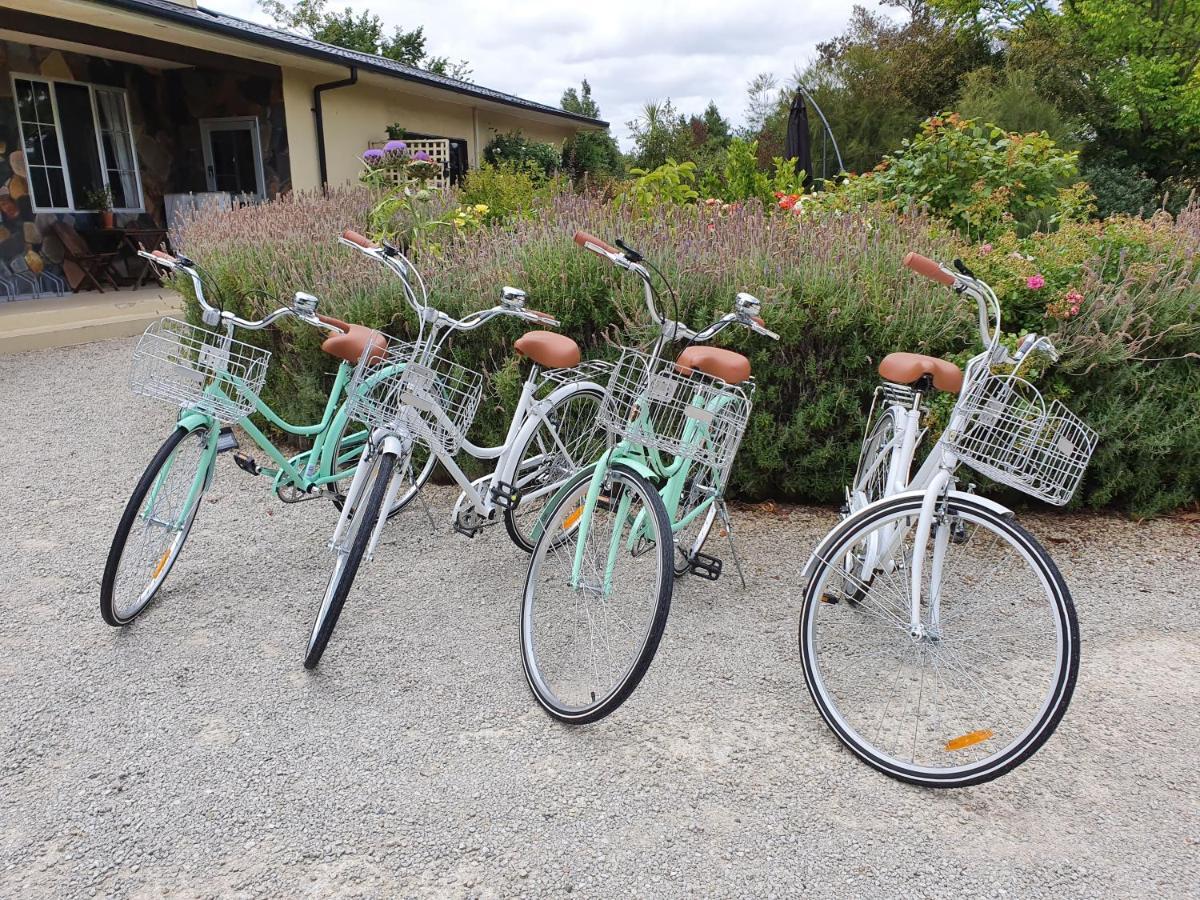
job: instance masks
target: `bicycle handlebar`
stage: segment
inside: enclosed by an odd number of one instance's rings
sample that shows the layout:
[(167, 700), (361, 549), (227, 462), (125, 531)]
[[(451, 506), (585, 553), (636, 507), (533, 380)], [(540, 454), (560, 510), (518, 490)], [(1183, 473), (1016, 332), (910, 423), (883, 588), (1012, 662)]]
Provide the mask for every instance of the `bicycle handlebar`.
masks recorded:
[(960, 294), (967, 294), (976, 300), (978, 310), (980, 338), (990, 355), (998, 361), (1003, 361), (998, 355), (1002, 349), (999, 344), (1001, 333), (1001, 310), (998, 298), (985, 282), (968, 274), (965, 266), (958, 262), (961, 272), (955, 273), (935, 261), (911, 251), (903, 259), (904, 266), (921, 275), (953, 289)]
[(622, 255), (620, 250), (604, 241), (587, 232), (580, 230), (576, 230), (574, 237), (575, 243), (587, 250), (611, 257)]
[[(202, 311), (202, 321), (211, 327), (224, 324), (228, 327), (238, 327), (250, 330), (262, 330), (279, 319), (289, 315), (316, 327), (344, 333), (344, 329), (324, 320), (315, 313), (316, 302), (312, 295), (304, 295), (313, 308), (280, 307), (259, 320), (246, 320), (233, 313), (213, 307), (206, 299), (201, 275), (193, 263), (185, 257), (173, 256), (160, 249), (149, 251), (140, 248), (136, 253), (151, 263), (174, 272), (181, 271), (190, 277), (193, 283), (197, 301)], [(300, 303), (300, 293), (296, 302)]]
[[(461, 319), (455, 319), (429, 305), (427, 292), (419, 272), (399, 250), (385, 244), (378, 244), (352, 229), (345, 229), (340, 236), (340, 241), (387, 267), (401, 279), (406, 299), (417, 314), (421, 329), (429, 322), (458, 331), (473, 330), (497, 315), (510, 315), (532, 322), (558, 328), (562, 323), (548, 314), (511, 303), (507, 287), (503, 293), (507, 303), (466, 315)], [(409, 281), (409, 272), (415, 274), (426, 302), (419, 301)]]
[(651, 318), (660, 329), (661, 339), (685, 339), (695, 342), (706, 342), (729, 324), (737, 323), (761, 335), (778, 341), (779, 335), (766, 327), (762, 318), (752, 313), (761, 307), (761, 302), (749, 294), (739, 293), (735, 301), (736, 311), (729, 313), (699, 332), (694, 331), (684, 324), (667, 319), (657, 308), (650, 273), (641, 263), (642, 256), (631, 250), (622, 250), (585, 231), (577, 230), (573, 237), (574, 242), (582, 248), (605, 258), (617, 266), (637, 274), (643, 281), (646, 306)]

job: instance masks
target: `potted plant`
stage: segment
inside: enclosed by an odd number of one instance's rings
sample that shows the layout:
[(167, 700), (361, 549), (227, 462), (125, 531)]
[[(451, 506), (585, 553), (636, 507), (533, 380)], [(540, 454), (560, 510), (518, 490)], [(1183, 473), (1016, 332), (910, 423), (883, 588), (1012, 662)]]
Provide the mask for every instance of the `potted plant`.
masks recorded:
[(110, 188), (106, 185), (90, 189), (85, 192), (85, 201), (89, 207), (96, 210), (100, 218), (102, 228), (111, 230), (114, 226), (113, 198)]

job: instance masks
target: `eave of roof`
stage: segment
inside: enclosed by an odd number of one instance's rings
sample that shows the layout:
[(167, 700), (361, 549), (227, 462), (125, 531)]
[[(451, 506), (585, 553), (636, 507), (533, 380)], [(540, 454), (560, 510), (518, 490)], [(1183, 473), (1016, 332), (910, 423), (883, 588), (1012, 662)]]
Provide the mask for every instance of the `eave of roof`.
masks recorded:
[(607, 128), (609, 123), (456, 79), (408, 66), (380, 56), (353, 51), (200, 7), (195, 9), (167, 0), (98, 0), (103, 4), (197, 28), (203, 30), (260, 44), (294, 54), (361, 69), (516, 108), (566, 119), (599, 128)]

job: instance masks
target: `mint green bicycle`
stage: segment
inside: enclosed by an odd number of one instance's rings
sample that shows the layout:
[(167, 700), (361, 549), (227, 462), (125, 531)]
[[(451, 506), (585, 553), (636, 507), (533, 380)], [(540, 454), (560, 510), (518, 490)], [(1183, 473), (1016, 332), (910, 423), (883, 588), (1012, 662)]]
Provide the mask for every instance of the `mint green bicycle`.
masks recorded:
[[(214, 473), (216, 456), (239, 446), (228, 423), (237, 423), (272, 461), (261, 468), (251, 457), (236, 453), (237, 466), (251, 474), (271, 477), (273, 490), (284, 503), (326, 497), (341, 506), (370, 432), (348, 419), (346, 389), (356, 363), (372, 345), (383, 350), (384, 338), (370, 329), (317, 314), (318, 298), (298, 291), (291, 307), (281, 308), (254, 322), (208, 304), (201, 269), (191, 260), (157, 251), (138, 254), (170, 273), (179, 272), (191, 278), (206, 328), (167, 317), (149, 327), (135, 349), (130, 385), (135, 393), (167, 402), (180, 410), (176, 427), (160, 447), (134, 489), (114, 534), (101, 583), (100, 610), (105, 623), (117, 627), (130, 624), (154, 599), (182, 551)], [(233, 338), (234, 329), (260, 330), (285, 317), (293, 317), (329, 333), (321, 347), (340, 361), (320, 422), (297, 426), (282, 419), (261, 398), (271, 352)], [(310, 450), (288, 456), (248, 418), (255, 410), (284, 433), (313, 440)], [(388, 509), (393, 515), (409, 502), (430, 475), (435, 461), (430, 456), (415, 467), (419, 473)]]
[[(520, 636), (524, 671), (537, 702), (560, 721), (579, 724), (596, 721), (615, 711), (640, 683), (654, 656), (666, 624), (675, 578), (691, 573), (715, 581), (722, 572), (722, 560), (701, 552), (718, 516), (723, 522), (740, 573), (723, 492), (749, 417), (754, 386), (749, 360), (742, 354), (704, 344), (734, 323), (776, 340), (757, 315), (761, 303), (749, 294), (738, 293), (734, 310), (699, 332), (661, 315), (650, 273), (642, 256), (619, 241), (616, 248), (584, 232), (575, 233), (576, 243), (642, 278), (646, 306), (660, 333), (650, 353), (625, 347), (608, 383), (598, 422), (610, 435), (610, 447), (596, 463), (578, 472), (561, 487), (539, 517), (522, 603)], [(667, 344), (678, 339), (689, 344), (675, 360), (662, 358)]]

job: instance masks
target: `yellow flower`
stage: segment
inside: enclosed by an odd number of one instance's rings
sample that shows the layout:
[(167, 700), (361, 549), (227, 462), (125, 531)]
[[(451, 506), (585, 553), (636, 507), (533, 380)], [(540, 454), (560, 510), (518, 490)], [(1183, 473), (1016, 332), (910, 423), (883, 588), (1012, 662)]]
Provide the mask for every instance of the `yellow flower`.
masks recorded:
[(481, 214), (486, 214), (489, 210), (489, 206), (483, 203), (474, 205), (474, 212)]

